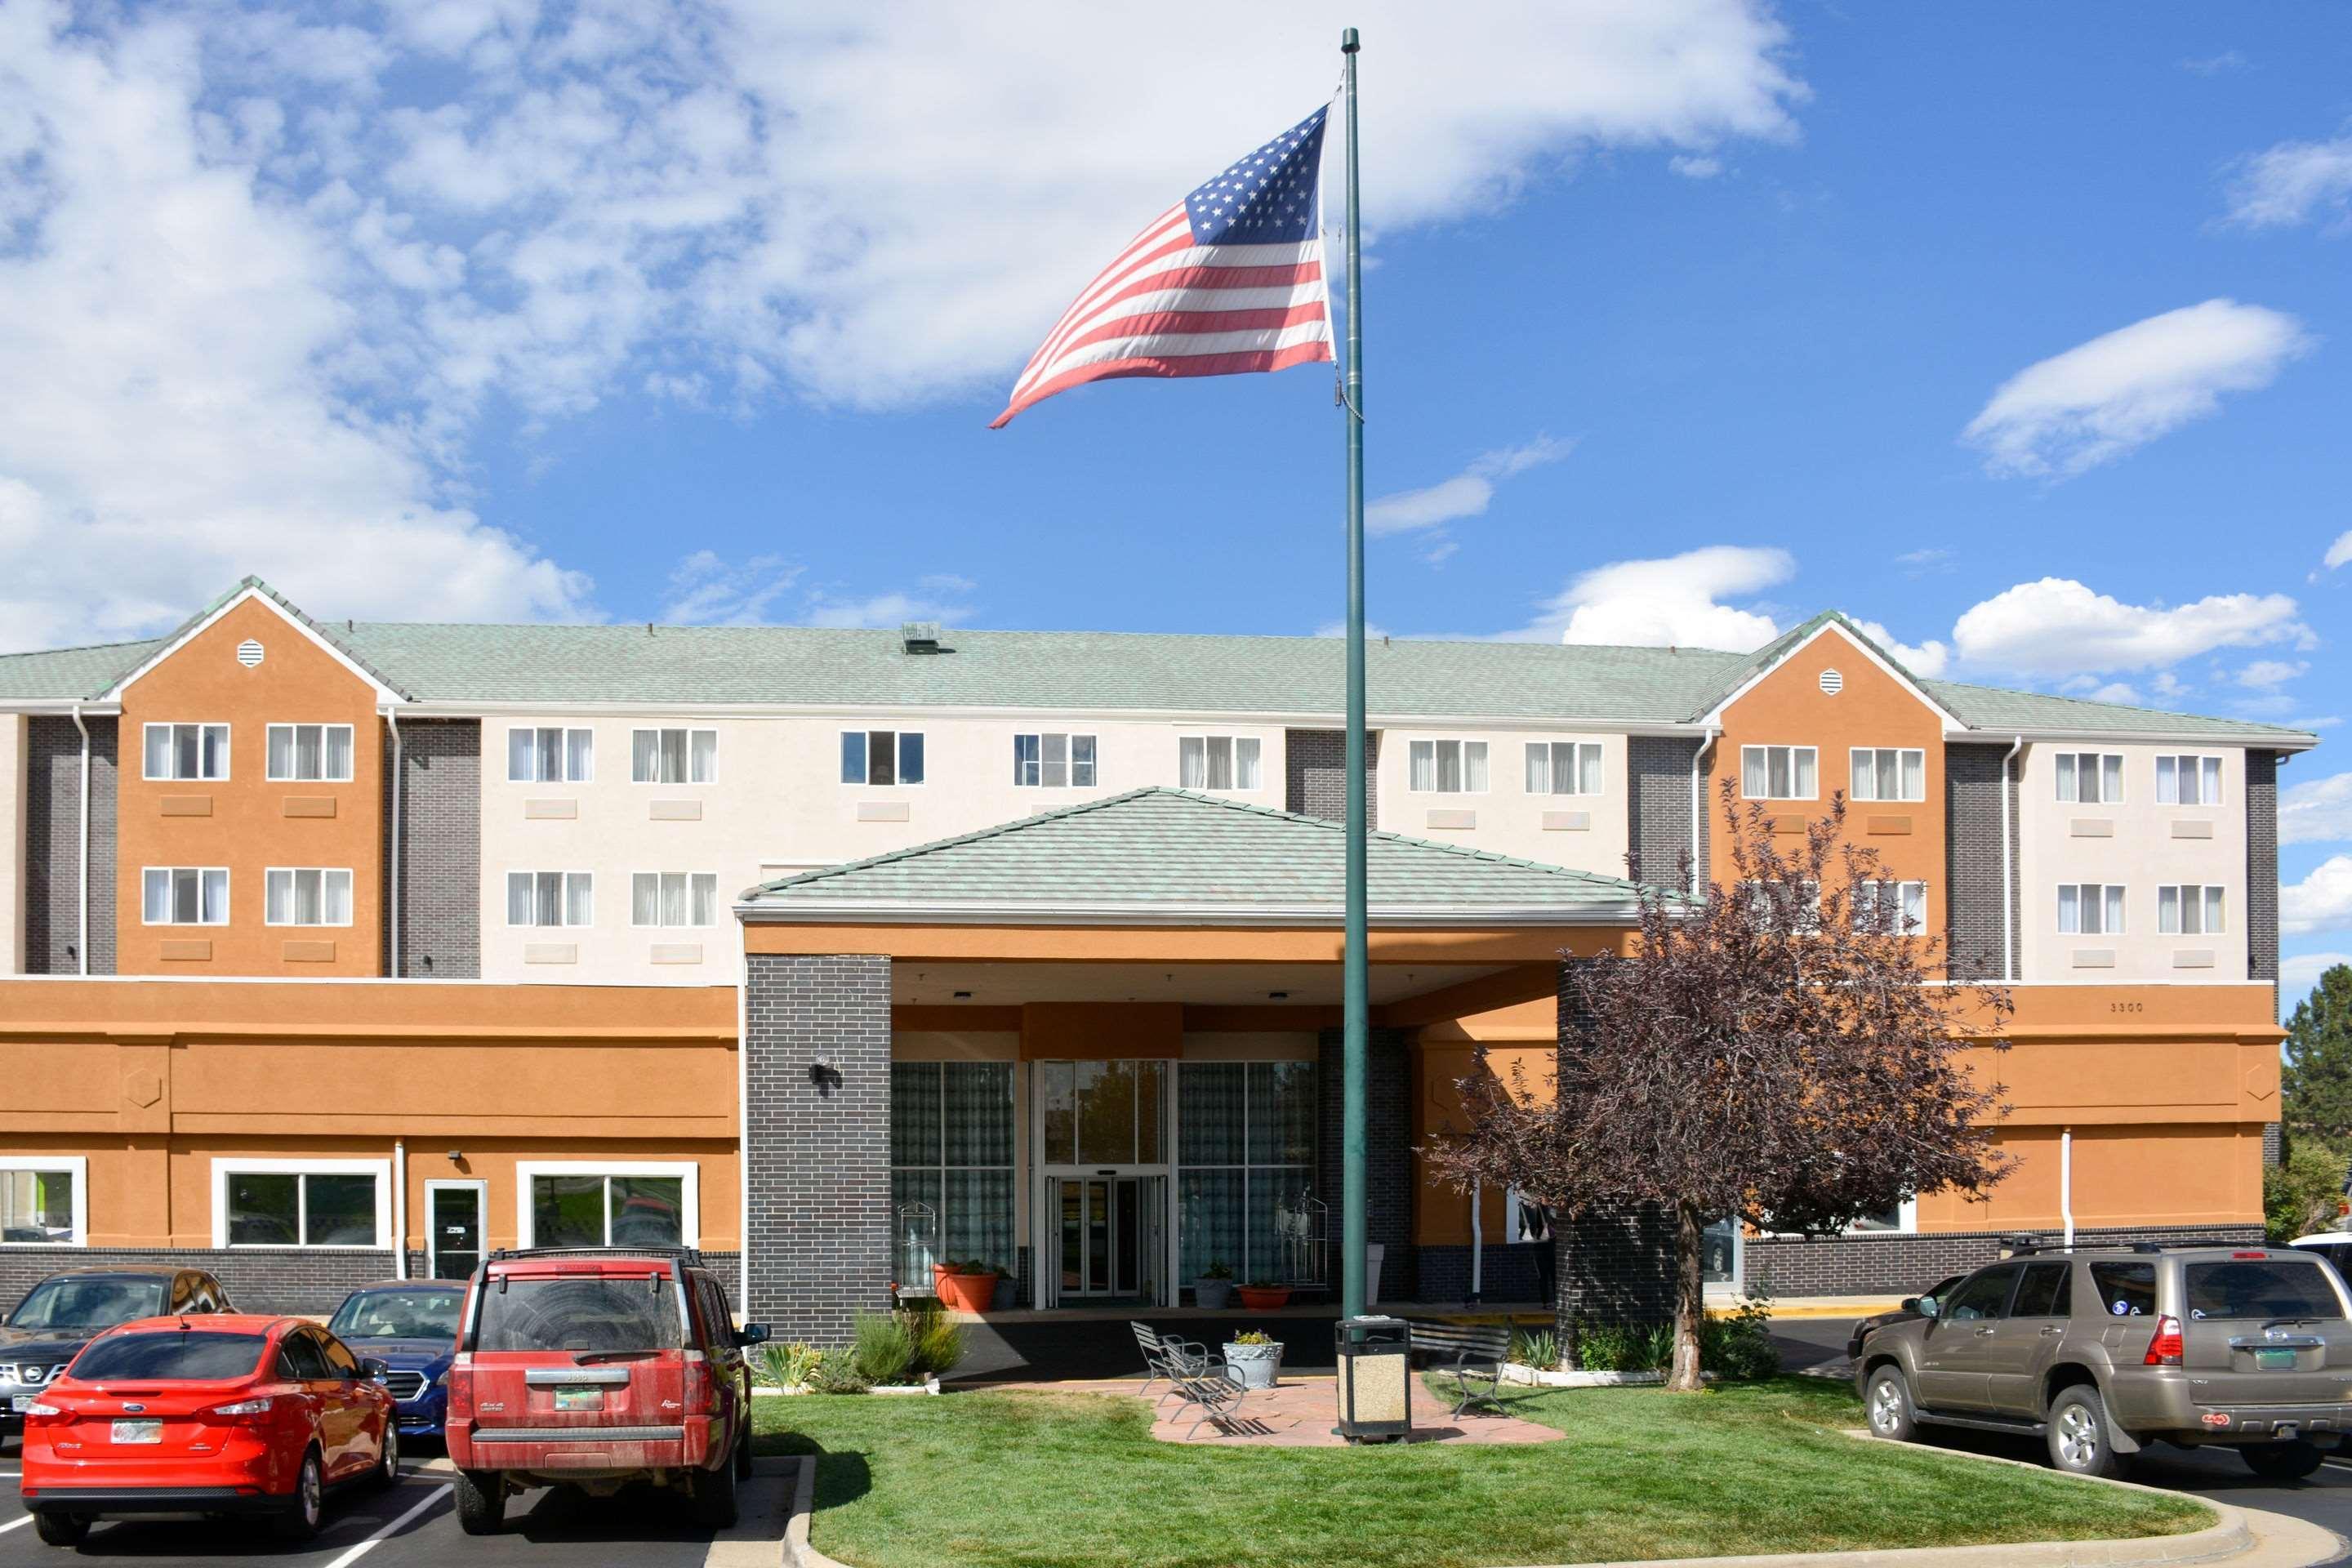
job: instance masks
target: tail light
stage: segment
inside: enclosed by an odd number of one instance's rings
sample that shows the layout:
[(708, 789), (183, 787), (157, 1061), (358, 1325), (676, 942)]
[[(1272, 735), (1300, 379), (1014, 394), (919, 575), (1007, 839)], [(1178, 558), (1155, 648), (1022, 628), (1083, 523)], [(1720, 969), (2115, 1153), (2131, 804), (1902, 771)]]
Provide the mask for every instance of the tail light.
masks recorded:
[(685, 1367), (685, 1402), (688, 1407), (704, 1415), (717, 1415), (720, 1409), (717, 1380), (711, 1376), (709, 1368), (698, 1356), (688, 1360)]
[(242, 1425), (257, 1424), (274, 1408), (274, 1396), (263, 1395), (213, 1406), (203, 1412), (203, 1418), (209, 1421)]
[(474, 1415), (471, 1369), (467, 1356), (461, 1355), (443, 1378), (447, 1389), (446, 1416), (451, 1419), (470, 1420)]
[(2143, 1364), (2152, 1366), (2179, 1366), (2183, 1364), (2185, 1347), (2181, 1325), (2179, 1320), (2169, 1315), (2159, 1317), (2156, 1332), (2145, 1355)]
[(68, 1413), (61, 1407), (43, 1402), (37, 1401), (23, 1407), (18, 1413), (29, 1421), (63, 1416)]

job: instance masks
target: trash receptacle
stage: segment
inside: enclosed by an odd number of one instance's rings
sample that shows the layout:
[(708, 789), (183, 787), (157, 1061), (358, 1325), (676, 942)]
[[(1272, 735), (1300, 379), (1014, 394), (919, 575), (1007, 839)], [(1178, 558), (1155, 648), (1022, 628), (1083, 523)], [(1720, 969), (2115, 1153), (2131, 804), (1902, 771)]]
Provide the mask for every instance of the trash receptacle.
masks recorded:
[(1350, 1442), (1401, 1439), (1410, 1434), (1410, 1330), (1403, 1319), (1370, 1315), (1339, 1320), (1336, 1329), (1337, 1378), (1339, 1424), (1334, 1431)]

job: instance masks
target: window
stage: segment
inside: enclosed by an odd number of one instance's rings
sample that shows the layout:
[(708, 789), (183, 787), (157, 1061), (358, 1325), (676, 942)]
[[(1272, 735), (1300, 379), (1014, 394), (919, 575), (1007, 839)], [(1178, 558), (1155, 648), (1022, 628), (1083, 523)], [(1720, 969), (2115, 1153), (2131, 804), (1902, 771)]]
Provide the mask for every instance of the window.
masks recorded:
[(144, 778), (158, 781), (221, 781), (229, 778), (229, 725), (224, 724), (173, 723), (149, 723), (144, 726)]
[(1753, 919), (1767, 926), (1805, 931), (1819, 930), (1821, 893), (1819, 884), (1810, 879), (1794, 881), (1748, 881), (1739, 884), (1737, 896), (1746, 900)]
[(621, 1352), (678, 1349), (688, 1342), (680, 1312), (680, 1292), (671, 1288), (648, 1288), (645, 1277), (559, 1276), (509, 1276), (503, 1289), (484, 1294), (470, 1348), (480, 1351), (559, 1352), (576, 1357), (583, 1352)]
[(717, 879), (715, 873), (637, 872), (632, 878), (632, 924), (640, 927), (704, 927), (717, 924)]
[(348, 926), (352, 921), (352, 871), (340, 868), (271, 868), (266, 871), (266, 924)]
[(537, 871), (510, 871), (508, 875), (508, 923), (511, 926), (586, 926), (593, 923), (592, 873), (583, 872)]
[[(908, 1217), (893, 1225), (893, 1258), (897, 1279), (928, 1280), (933, 1264), (969, 1258), (1010, 1271), (1015, 1267), (1013, 1067), (1006, 1062), (896, 1063), (890, 1070), (890, 1152), (893, 1212)], [(1071, 1070), (1068, 1063), (1040, 1063), (1037, 1069), (1058, 1079)], [(930, 1210), (932, 1225), (908, 1223)]]
[(1602, 793), (1601, 744), (1588, 742), (1537, 742), (1525, 745), (1526, 791), (1531, 795), (1597, 795)]
[(632, 731), (632, 779), (638, 784), (702, 784), (714, 782), (717, 733), (713, 729), (662, 728)]
[(79, 1156), (0, 1157), (0, 1244), (21, 1245), (79, 1246), (86, 1244), (86, 1157)]
[(2198, 935), (2218, 934), (2223, 931), (2224, 888), (2217, 885), (2167, 885), (2158, 887), (2158, 931), (2162, 934)]
[(1925, 881), (1861, 880), (1853, 884), (1851, 902), (1854, 926), (1858, 930), (1876, 930), (1916, 934), (1925, 932), (1927, 919), (1926, 889)]
[(1309, 1060), (1178, 1064), (1176, 1126), (1180, 1279), (1196, 1280), (1212, 1263), (1225, 1263), (1238, 1279), (1295, 1281), (1312, 1277), (1308, 1239), (1315, 1232), (1318, 1106), (1317, 1067)]
[(228, 921), (228, 871), (221, 868), (143, 868), (143, 921), (148, 924), (222, 925)]
[(1970, 1277), (1955, 1289), (1949, 1300), (1943, 1304), (1938, 1319), (1944, 1321), (1971, 1321), (1994, 1320), (2005, 1317), (2011, 1289), (2020, 1270), (2016, 1265), (2004, 1265), (1987, 1269)]
[(2284, 1320), (2294, 1322), (2340, 1321), (2346, 1314), (2324, 1265), (2315, 1259), (2257, 1258), (2189, 1263), (2184, 1268), (2184, 1293), (2190, 1319), (2203, 1321)]
[(694, 1163), (518, 1163), (517, 1172), (520, 1245), (527, 1247), (698, 1246), (698, 1171)]
[(883, 786), (898, 784), (912, 785), (924, 784), (924, 734), (919, 731), (868, 731), (842, 732), (841, 777), (842, 784)]
[(1208, 736), (1180, 737), (1180, 786), (1186, 789), (1213, 791), (1255, 790), (1261, 787), (1261, 741), (1255, 737)]
[(1882, 802), (1915, 802), (1925, 801), (1924, 751), (1916, 749), (1857, 748), (1851, 750), (1851, 798), (1855, 801)]
[(2018, 1318), (2066, 1318), (2071, 1316), (2071, 1284), (2073, 1265), (2065, 1262), (2037, 1262), (2027, 1264), (2014, 1300), (2011, 1315)]
[(1420, 740), (1410, 742), (1408, 789), (1420, 793), (1486, 793), (1488, 787), (1487, 743), (1480, 741)]
[(1013, 736), (1013, 784), (1018, 787), (1094, 787), (1097, 783), (1097, 738), (1090, 734), (1037, 733)]
[(2159, 755), (2156, 760), (2156, 799), (2160, 805), (2219, 805), (2221, 802), (2221, 756), (2179, 755)]
[(2111, 1317), (2134, 1317), (2156, 1315), (2156, 1271), (2154, 1263), (2093, 1263), (2089, 1273), (2104, 1313)]
[(521, 783), (583, 783), (593, 781), (593, 731), (584, 728), (517, 727), (509, 729), (509, 781)]
[(366, 1160), (214, 1160), (214, 1246), (222, 1247), (375, 1247), (390, 1234), (390, 1163)]
[(270, 781), (348, 782), (353, 778), (353, 727), (348, 724), (275, 723), (267, 726), (266, 777)]
[(1751, 799), (1813, 799), (1817, 797), (1817, 749), (1812, 747), (1766, 745), (1742, 747), (1743, 796)]
[(2058, 928), (2060, 934), (2121, 934), (2125, 929), (2125, 887), (2117, 884), (2061, 884), (2058, 889)]
[(2118, 754), (2061, 752), (2055, 758), (2056, 795), (2059, 802), (2076, 804), (2117, 804), (2123, 800), (2123, 758)]

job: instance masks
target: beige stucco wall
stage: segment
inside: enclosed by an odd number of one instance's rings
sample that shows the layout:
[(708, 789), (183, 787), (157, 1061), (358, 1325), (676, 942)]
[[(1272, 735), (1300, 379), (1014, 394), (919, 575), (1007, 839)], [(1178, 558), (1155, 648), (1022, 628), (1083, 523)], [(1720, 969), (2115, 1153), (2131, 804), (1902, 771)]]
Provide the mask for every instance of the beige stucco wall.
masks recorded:
[[(2045, 742), (2030, 744), (2021, 759), (2020, 914), (2022, 931), (2021, 978), (2030, 982), (2243, 981), (2247, 973), (2244, 752), (2220, 748)], [(2059, 935), (2056, 889), (2062, 883), (2123, 883), (2126, 887), (2126, 930), (2121, 935)], [(2055, 756), (2063, 751), (2120, 754), (2124, 759), (2123, 801), (2080, 805), (2056, 799)], [(2218, 884), (2225, 888), (2224, 931), (2193, 936), (2158, 934), (2158, 887), (2168, 883)], [(2160, 805), (2156, 801), (2156, 758), (2160, 754), (2219, 755), (2222, 760), (2222, 798), (2219, 805)], [(2113, 953), (2113, 966), (2085, 966), (2083, 955)], [(2182, 967), (2182, 959), (2210, 953), (2210, 966)], [(2181, 837), (2180, 831), (2210, 833), (2210, 837)]]
[[(1623, 876), (1628, 847), (1627, 741), (1622, 734), (1550, 729), (1419, 728), (1389, 725), (1381, 732), (1378, 768), (1381, 829), (1611, 876)], [(1598, 795), (1529, 795), (1525, 788), (1525, 746), (1530, 742), (1600, 742), (1603, 748), (1604, 791)], [(1411, 744), (1415, 740), (1485, 741), (1488, 748), (1489, 786), (1484, 794), (1419, 792), (1409, 789)], [(1545, 827), (1546, 814), (1581, 815), (1585, 826)], [(1473, 826), (1449, 826), (1464, 812), (1473, 815)]]
[(25, 952), (26, 748), (27, 720), (22, 714), (0, 714), (0, 973), (24, 973)]

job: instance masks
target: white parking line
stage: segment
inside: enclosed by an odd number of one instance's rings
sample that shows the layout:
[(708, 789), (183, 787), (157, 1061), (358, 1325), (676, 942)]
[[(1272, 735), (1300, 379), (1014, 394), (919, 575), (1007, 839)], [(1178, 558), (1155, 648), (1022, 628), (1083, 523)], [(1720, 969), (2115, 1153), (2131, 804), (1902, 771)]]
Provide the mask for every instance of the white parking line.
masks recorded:
[(446, 1484), (434, 1489), (425, 1498), (327, 1564), (325, 1568), (346, 1568), (358, 1561), (383, 1539), (395, 1532), (438, 1502), (454, 1489)]
[(34, 1517), (31, 1513), (26, 1513), (16, 1519), (0, 1524), (0, 1535), (8, 1531), (30, 1523)]

